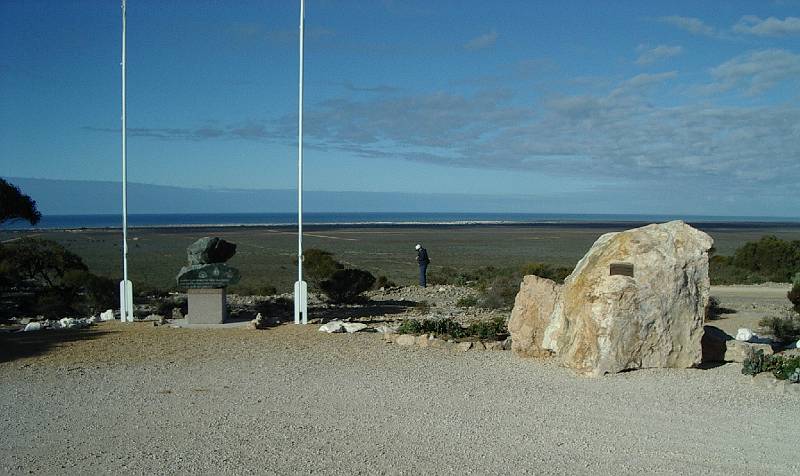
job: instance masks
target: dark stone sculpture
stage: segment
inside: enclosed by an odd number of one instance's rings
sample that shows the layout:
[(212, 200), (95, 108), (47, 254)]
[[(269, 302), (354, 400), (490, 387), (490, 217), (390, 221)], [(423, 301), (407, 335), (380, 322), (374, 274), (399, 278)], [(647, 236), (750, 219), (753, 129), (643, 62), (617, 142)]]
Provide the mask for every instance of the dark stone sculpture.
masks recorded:
[(205, 237), (198, 240), (187, 248), (188, 266), (182, 267), (176, 278), (179, 288), (224, 288), (239, 281), (240, 277), (239, 269), (223, 264), (236, 253), (236, 245), (216, 237)]
[(205, 237), (198, 240), (187, 248), (188, 260), (189, 265), (217, 263), (224, 263), (236, 254), (236, 245), (226, 241), (217, 237)]

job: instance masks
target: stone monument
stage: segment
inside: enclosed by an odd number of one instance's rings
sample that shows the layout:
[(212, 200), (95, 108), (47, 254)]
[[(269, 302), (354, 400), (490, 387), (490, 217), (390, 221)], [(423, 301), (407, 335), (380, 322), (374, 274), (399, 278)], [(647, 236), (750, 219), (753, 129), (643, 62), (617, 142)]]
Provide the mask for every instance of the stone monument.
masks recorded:
[(526, 276), (522, 282), (508, 326), (512, 339), (512, 348), (519, 356), (538, 357), (553, 355), (563, 364), (589, 377), (641, 368), (689, 368), (701, 363), (703, 326), (709, 299), (708, 253), (714, 243), (711, 237), (679, 220), (602, 235), (561, 285), (538, 276)]
[(176, 279), (179, 288), (187, 289), (188, 301), (188, 309), (187, 322), (191, 324), (220, 324), (224, 322), (227, 316), (226, 295), (226, 286), (239, 282), (240, 276), (239, 270), (225, 264), (236, 252), (236, 245), (216, 237), (205, 237), (198, 240), (187, 248), (188, 265), (181, 268)]

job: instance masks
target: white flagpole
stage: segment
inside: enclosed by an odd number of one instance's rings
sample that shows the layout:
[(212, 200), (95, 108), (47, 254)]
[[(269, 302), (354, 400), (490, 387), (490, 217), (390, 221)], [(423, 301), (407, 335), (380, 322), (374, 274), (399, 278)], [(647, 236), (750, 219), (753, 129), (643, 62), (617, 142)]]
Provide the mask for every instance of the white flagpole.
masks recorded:
[(127, 260), (128, 254), (127, 225), (127, 163), (126, 124), (126, 0), (122, 0), (122, 60), (121, 64), (122, 78), (122, 114), (121, 118), (122, 124), (122, 185), (123, 239), (123, 280), (120, 284), (120, 318), (122, 322), (133, 322), (132, 293), (132, 285), (128, 278), (128, 264)]
[(298, 256), (298, 278), (294, 288), (294, 324), (307, 324), (307, 284), (303, 279), (302, 265), (303, 259), (303, 249), (302, 245), (303, 227), (303, 207), (302, 203), (303, 171), (303, 84), (304, 74), (303, 70), (304, 60), (304, 0), (300, 0), (299, 50), (299, 108), (298, 131)]

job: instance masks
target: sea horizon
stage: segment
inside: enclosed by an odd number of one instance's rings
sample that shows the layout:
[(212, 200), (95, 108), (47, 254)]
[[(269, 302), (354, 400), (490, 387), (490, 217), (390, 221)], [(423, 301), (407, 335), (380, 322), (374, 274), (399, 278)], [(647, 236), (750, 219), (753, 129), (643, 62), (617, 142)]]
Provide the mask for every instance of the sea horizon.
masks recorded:
[[(594, 225), (660, 222), (679, 220), (699, 224), (731, 225), (760, 224), (767, 226), (800, 225), (800, 217), (748, 216), (697, 215), (683, 214), (608, 214), (483, 212), (477, 213), (461, 212), (310, 212), (303, 215), (303, 224), (310, 226), (406, 226), (505, 225)], [(282, 227), (297, 226), (297, 213), (168, 213), (164, 214), (128, 214), (128, 228), (233, 227), (256, 227), (261, 226)], [(43, 215), (41, 220), (35, 227), (23, 222), (10, 223), (0, 228), (6, 230), (51, 229), (113, 229), (122, 227), (122, 214), (66, 214), (62, 215)]]

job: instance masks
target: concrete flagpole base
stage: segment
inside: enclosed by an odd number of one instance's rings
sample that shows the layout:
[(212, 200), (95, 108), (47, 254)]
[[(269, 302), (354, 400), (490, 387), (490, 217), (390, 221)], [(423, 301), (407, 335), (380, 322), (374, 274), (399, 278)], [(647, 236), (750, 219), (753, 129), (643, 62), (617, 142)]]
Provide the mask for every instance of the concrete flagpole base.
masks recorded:
[(307, 324), (308, 320), (307, 303), (307, 283), (304, 281), (297, 281), (294, 286), (294, 324)]

